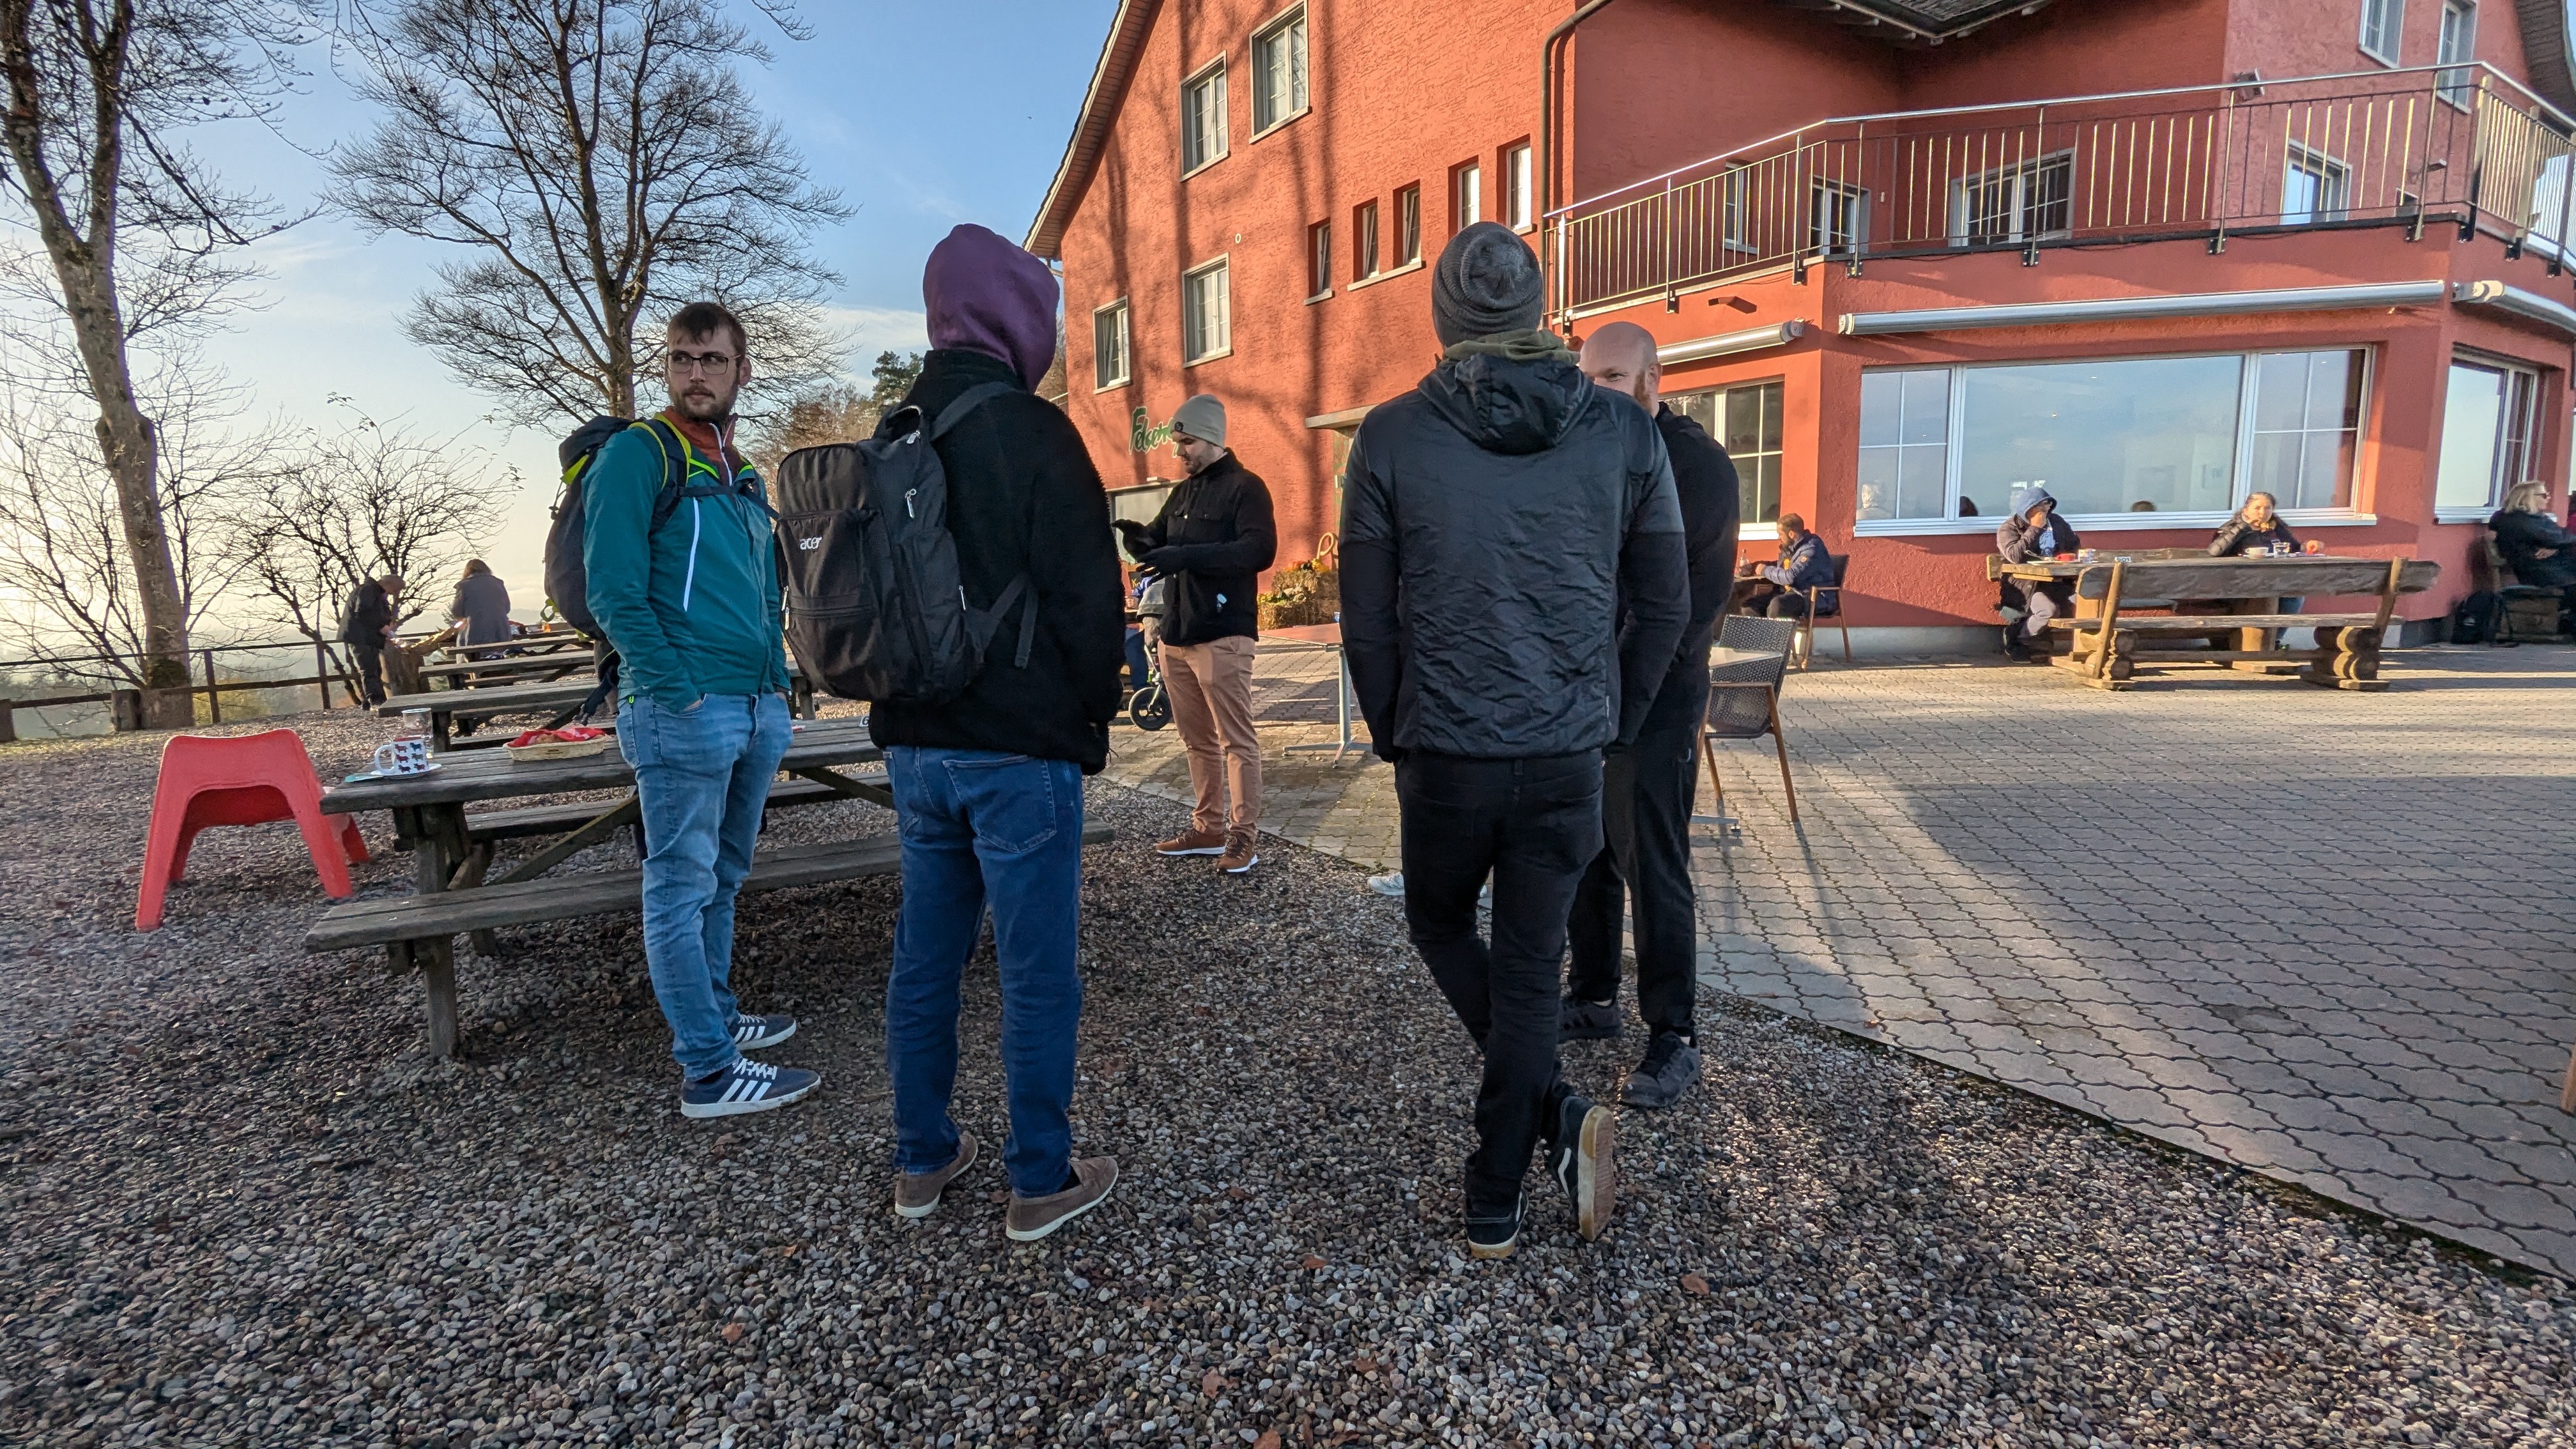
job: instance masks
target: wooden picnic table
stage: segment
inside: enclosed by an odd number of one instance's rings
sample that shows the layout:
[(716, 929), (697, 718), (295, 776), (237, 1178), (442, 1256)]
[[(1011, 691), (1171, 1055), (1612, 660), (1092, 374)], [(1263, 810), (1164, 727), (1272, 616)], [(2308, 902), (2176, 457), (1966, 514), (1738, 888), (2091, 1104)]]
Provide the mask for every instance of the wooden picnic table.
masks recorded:
[[(633, 905), (640, 887), (636, 875), (540, 878), (564, 860), (641, 819), (632, 770), (616, 747), (570, 759), (516, 761), (500, 750), (447, 754), (427, 773), (359, 779), (334, 786), (323, 795), (326, 814), (391, 811), (399, 845), (413, 852), (415, 892), (411, 897), (353, 901), (330, 909), (306, 937), (309, 951), (384, 943), (397, 973), (418, 967), (427, 980), (429, 1048), (440, 1057), (452, 1053), (457, 1035), (453, 935), (470, 932), (485, 955), (494, 953), (491, 928)], [(483, 880), (493, 855), (491, 843), (471, 840), (465, 806), (482, 801), (616, 788), (628, 792), (496, 881)], [(882, 783), (852, 777), (846, 770), (881, 759), (862, 718), (841, 718), (798, 725), (781, 769), (840, 796), (892, 807), (891, 794)], [(854, 873), (846, 861), (809, 849), (804, 872), (769, 884), (804, 884)], [(426, 897), (471, 890), (476, 899), (444, 917)]]
[[(2399, 595), (2428, 589), (2439, 576), (2439, 565), (2423, 560), (2354, 558), (2319, 554), (2222, 558), (2191, 550), (2103, 551), (2086, 560), (2052, 559), (2010, 563), (1989, 555), (1989, 578), (2041, 582), (2074, 580), (2074, 616), (2052, 620), (2052, 628), (2071, 633), (2073, 648), (2050, 662), (2075, 671), (2096, 688), (2122, 689), (2141, 665), (2218, 665), (2265, 674), (2290, 663), (2311, 683), (2351, 690), (2384, 689), (2377, 676), (2380, 648)], [(2281, 612), (2281, 599), (2376, 596), (2376, 607), (2361, 612)], [(2152, 649), (2141, 646), (2140, 638), (2203, 638), (2234, 632), (2237, 648)], [(2278, 630), (2311, 626), (2317, 635), (2314, 650), (2292, 651), (2279, 646)], [(2214, 603), (2220, 611), (2186, 614), (2185, 607)]]
[[(587, 674), (570, 678), (469, 689), (454, 689), (390, 696), (375, 710), (381, 716), (398, 716), (414, 708), (430, 711), (432, 751), (443, 757), (453, 753), (452, 728), (455, 719), (481, 721), (507, 714), (535, 713), (560, 714), (584, 703), (597, 683)], [(790, 669), (791, 712), (800, 719), (816, 718), (812, 686), (801, 673)]]
[(451, 688), (466, 688), (468, 680), (530, 682), (523, 677), (536, 675), (539, 681), (561, 679), (577, 673), (588, 674), (593, 668), (593, 659), (587, 654), (550, 653), (494, 657), (478, 660), (462, 660), (422, 667), (417, 673), (426, 681), (448, 680)]

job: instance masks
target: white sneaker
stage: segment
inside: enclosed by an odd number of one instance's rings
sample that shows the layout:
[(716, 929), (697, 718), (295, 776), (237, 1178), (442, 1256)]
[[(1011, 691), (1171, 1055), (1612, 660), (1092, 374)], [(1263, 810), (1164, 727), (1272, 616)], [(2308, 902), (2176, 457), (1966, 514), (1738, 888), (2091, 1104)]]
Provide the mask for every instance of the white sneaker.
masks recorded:
[(1401, 899), (1405, 893), (1404, 874), (1400, 871), (1367, 877), (1367, 887), (1380, 895)]

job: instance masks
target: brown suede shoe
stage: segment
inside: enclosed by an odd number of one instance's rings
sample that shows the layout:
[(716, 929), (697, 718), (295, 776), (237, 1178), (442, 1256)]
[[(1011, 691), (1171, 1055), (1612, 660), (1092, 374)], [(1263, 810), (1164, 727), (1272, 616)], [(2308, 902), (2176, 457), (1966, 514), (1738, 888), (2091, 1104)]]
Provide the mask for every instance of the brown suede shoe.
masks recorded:
[(1192, 828), (1173, 838), (1159, 843), (1155, 847), (1158, 853), (1167, 856), (1204, 855), (1220, 855), (1226, 847), (1227, 837), (1219, 831), (1203, 831)]
[(1216, 863), (1216, 868), (1220, 873), (1236, 874), (1245, 873), (1259, 862), (1259, 857), (1255, 848), (1256, 836), (1247, 832), (1226, 835), (1223, 851)]
[(926, 1217), (936, 1208), (946, 1185), (972, 1167), (978, 1156), (978, 1145), (973, 1133), (960, 1129), (957, 1156), (945, 1167), (922, 1173), (897, 1172), (895, 1186), (895, 1210), (901, 1218), (916, 1219)]
[(1074, 1160), (1071, 1165), (1077, 1185), (1051, 1195), (1029, 1198), (1012, 1193), (1006, 1217), (1006, 1234), (1011, 1241), (1028, 1242), (1045, 1238), (1065, 1224), (1100, 1204), (1110, 1194), (1119, 1173), (1115, 1158), (1104, 1156)]

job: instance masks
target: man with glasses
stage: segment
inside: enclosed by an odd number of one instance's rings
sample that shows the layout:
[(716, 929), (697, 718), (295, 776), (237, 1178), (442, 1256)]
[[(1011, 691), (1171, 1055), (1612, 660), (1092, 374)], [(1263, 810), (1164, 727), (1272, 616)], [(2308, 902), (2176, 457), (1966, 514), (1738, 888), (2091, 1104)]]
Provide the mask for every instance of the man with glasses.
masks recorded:
[[(698, 301), (678, 310), (666, 329), (669, 408), (613, 438), (598, 454), (585, 489), (584, 561), (589, 607), (621, 659), (617, 741), (636, 776), (645, 836), (643, 918), (649, 974), (683, 1070), (682, 1115), (704, 1118), (768, 1110), (802, 1098), (818, 1084), (818, 1073), (750, 1061), (740, 1053), (781, 1043), (797, 1030), (792, 1016), (741, 1013), (729, 983), (736, 895), (748, 873), (766, 798), (791, 737), (779, 583), (763, 484), (734, 447), (733, 403), (751, 373), (742, 324), (720, 304)], [(658, 528), (652, 520), (672, 453), (677, 452), (687, 491)]]

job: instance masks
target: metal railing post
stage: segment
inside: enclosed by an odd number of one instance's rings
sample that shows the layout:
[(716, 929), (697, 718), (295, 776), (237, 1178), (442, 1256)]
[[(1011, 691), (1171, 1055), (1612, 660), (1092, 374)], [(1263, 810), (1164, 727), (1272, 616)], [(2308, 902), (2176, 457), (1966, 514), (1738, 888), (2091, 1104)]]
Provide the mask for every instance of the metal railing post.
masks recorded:
[(322, 640), (316, 639), (314, 643), (316, 662), (316, 679), (320, 697), (320, 706), (323, 711), (331, 709), (330, 692), (330, 672), (326, 647)]
[(209, 708), (210, 723), (219, 725), (222, 721), (215, 654), (211, 648), (201, 652), (205, 668)]
[(2226, 94), (2222, 104), (2220, 124), (2221, 143), (2218, 152), (2212, 213), (2213, 231), (2209, 246), (2211, 255), (2223, 254), (2227, 233), (2227, 222), (2231, 207), (2228, 196), (2231, 178), (2233, 141), (2233, 123), (2237, 102), (2237, 92), (2231, 88)]

